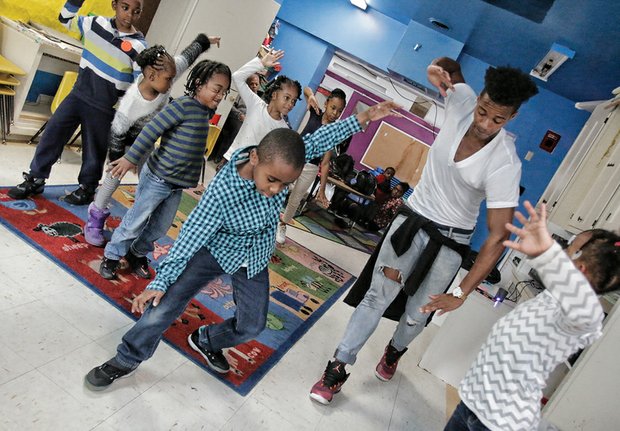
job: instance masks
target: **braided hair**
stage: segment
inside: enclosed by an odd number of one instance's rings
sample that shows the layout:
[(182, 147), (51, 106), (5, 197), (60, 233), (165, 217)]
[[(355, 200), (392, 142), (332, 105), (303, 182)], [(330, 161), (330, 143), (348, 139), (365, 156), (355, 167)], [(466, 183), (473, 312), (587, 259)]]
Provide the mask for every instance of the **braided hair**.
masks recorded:
[(202, 60), (193, 67), (188, 75), (185, 87), (185, 95), (193, 97), (196, 95), (197, 88), (207, 82), (213, 75), (220, 74), (227, 76), (230, 83), (231, 76), (231, 72), (228, 66), (222, 63), (209, 60)]
[(338, 88), (334, 88), (327, 97), (327, 101), (328, 101), (334, 98), (341, 99), (344, 103), (346, 106), (346, 95), (344, 91), (342, 89)]
[(266, 85), (263, 95), (263, 99), (267, 104), (272, 100), (272, 95), (286, 85), (289, 85), (293, 87), (297, 90), (297, 96), (296, 100), (300, 100), (301, 92), (302, 94), (301, 84), (297, 81), (289, 78), (283, 75), (280, 75)]
[(145, 49), (138, 54), (135, 60), (140, 67), (143, 71), (148, 66), (153, 66), (157, 63), (163, 63), (163, 67), (167, 69), (174, 67), (175, 63), (173, 58), (162, 45), (155, 45)]
[(582, 262), (587, 267), (587, 278), (595, 292), (599, 294), (607, 293), (615, 290), (620, 289), (620, 235), (610, 231), (602, 229), (592, 229), (583, 233), (591, 233), (591, 236), (581, 248), (579, 257), (575, 260)]

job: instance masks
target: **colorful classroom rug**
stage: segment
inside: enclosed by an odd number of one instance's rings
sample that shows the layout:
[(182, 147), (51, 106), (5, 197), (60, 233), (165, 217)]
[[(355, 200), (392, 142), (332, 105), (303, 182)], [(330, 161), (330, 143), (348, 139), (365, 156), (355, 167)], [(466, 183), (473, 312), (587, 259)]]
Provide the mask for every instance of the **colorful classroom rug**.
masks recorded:
[(335, 242), (369, 254), (372, 254), (381, 237), (381, 233), (367, 231), (360, 228), (356, 225), (351, 229), (338, 226), (335, 222), (335, 216), (326, 210), (311, 202), (308, 205), (308, 209), (291, 221), (289, 225), (304, 231), (317, 235)]
[[(199, 355), (187, 345), (187, 336), (199, 326), (219, 322), (234, 315), (234, 307), (230, 279), (226, 276), (217, 279), (205, 286), (191, 302), (185, 312), (164, 334), (165, 340), (174, 348), (242, 395), (246, 395), (295, 342), (311, 327), (354, 281), (353, 276), (293, 241), (289, 240), (278, 248), (270, 264), (270, 288), (271, 298), (267, 327), (257, 339), (230, 349), (225, 353), (232, 369), (228, 375), (223, 376), (210, 370)], [(125, 266), (119, 272), (118, 280), (110, 281), (104, 279), (97, 273), (104, 250), (86, 244), (82, 234), (82, 227), (86, 218), (87, 206), (71, 206), (57, 199), (76, 186), (47, 186), (44, 193), (31, 199), (15, 201), (8, 197), (6, 188), (0, 188), (0, 222), (112, 304), (135, 319), (140, 316), (129, 313), (132, 299), (144, 289), (149, 282), (132, 275)], [(202, 194), (202, 188), (185, 191), (176, 219), (167, 236), (158, 242), (150, 259), (153, 269), (165, 258), (184, 221)], [(121, 218), (133, 201), (135, 186), (123, 186), (115, 192), (111, 215), (106, 222), (106, 236), (119, 224)]]

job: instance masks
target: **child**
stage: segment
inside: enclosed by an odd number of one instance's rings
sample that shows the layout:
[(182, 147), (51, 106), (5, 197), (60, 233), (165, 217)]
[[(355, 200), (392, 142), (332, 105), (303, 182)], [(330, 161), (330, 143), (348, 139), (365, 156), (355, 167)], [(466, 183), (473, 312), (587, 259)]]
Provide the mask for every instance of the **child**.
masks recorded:
[[(247, 107), (242, 98), (238, 96), (235, 101), (227, 118), (223, 126), (219, 136), (209, 157), (209, 160), (213, 160), (216, 164), (220, 163), (225, 152), (227, 151), (237, 135), (245, 119), (247, 111)], [(251, 92), (257, 93), (260, 83), (259, 74), (255, 73), (245, 80)]]
[[(329, 162), (331, 158), (332, 151), (328, 151), (323, 157), (317, 157), (307, 163), (289, 195), (288, 202), (280, 221), (276, 235), (276, 241), (281, 244), (285, 243), (286, 235), (286, 225), (294, 216), (305, 193), (313, 183), (319, 171), (319, 164), (321, 169), (320, 186), (316, 199), (326, 208), (330, 203), (325, 196), (325, 189), (329, 172)], [(346, 104), (346, 94), (340, 88), (335, 88), (328, 96), (324, 106), (325, 110), (322, 112), (311, 89), (307, 86), (303, 91), (308, 103), (310, 118), (301, 133), (302, 136), (315, 131), (323, 125), (335, 122), (340, 116)], [(348, 140), (334, 149), (338, 154), (345, 152), (349, 142)]]
[(390, 197), (391, 189), (391, 180), (395, 174), (395, 169), (392, 167), (387, 167), (382, 174), (376, 176), (377, 183), (377, 187), (375, 191), (375, 201), (379, 206), (386, 201)]
[(576, 236), (565, 251), (551, 238), (546, 226), (546, 206), (542, 204), (539, 216), (527, 200), (524, 205), (530, 216), (529, 221), (518, 211), (515, 216), (523, 225), (522, 229), (508, 223), (506, 227), (520, 238), (520, 242), (505, 241), (504, 245), (526, 254), (531, 258), (530, 264), (539, 274), (546, 289), (536, 297), (519, 305), (495, 324), (475, 361), (461, 382), (459, 389), (461, 400), (445, 429), (450, 430), (537, 430), (540, 419), (540, 402), (547, 377), (556, 367), (574, 353), (593, 343), (601, 334), (603, 311), (596, 295), (607, 293), (620, 288), (620, 235), (600, 229), (585, 231)]
[[(131, 145), (146, 123), (152, 119), (168, 102), (170, 97), (170, 90), (176, 76), (180, 76), (203, 52), (209, 49), (212, 42), (219, 45), (220, 37), (209, 37), (203, 34), (199, 34), (194, 41), (173, 59), (162, 46), (158, 45), (148, 48), (137, 56), (136, 61), (141, 68), (143, 72), (127, 91), (121, 100), (111, 125), (109, 159), (111, 163), (122, 157), (126, 148)], [(106, 243), (103, 234), (104, 223), (110, 213), (108, 208), (112, 195), (120, 183), (120, 179), (108, 174), (88, 209), (88, 219), (84, 232), (85, 240), (92, 245), (100, 247)], [(145, 157), (137, 164), (140, 171), (143, 164), (150, 153), (145, 153)]]
[(385, 201), (378, 208), (374, 205), (372, 206), (373, 210), (367, 215), (369, 220), (366, 226), (369, 231), (378, 231), (386, 227), (396, 215), (400, 207), (405, 203), (402, 197), (409, 189), (409, 184), (405, 182), (401, 182), (392, 189), (390, 193), (390, 197)]
[(170, 253), (160, 266), (155, 279), (133, 302), (131, 311), (145, 313), (129, 332), (125, 334), (115, 357), (90, 371), (85, 378), (90, 388), (101, 391), (116, 379), (125, 376), (153, 354), (165, 330), (182, 313), (193, 296), (208, 282), (224, 273), (231, 274), (236, 308), (234, 317), (217, 324), (196, 329), (188, 338), (189, 345), (202, 355), (212, 369), (220, 373), (227, 373), (230, 368), (222, 350), (255, 338), (265, 328), (269, 299), (268, 263), (274, 248), (274, 238), (280, 210), (285, 199), (287, 187), (299, 176), (305, 161), (319, 156), (351, 134), (361, 130), (360, 125), (383, 118), (398, 106), (392, 102), (383, 102), (353, 117), (324, 127), (302, 139), (299, 134), (289, 129), (281, 128), (269, 132), (259, 145), (237, 151), (211, 182), (196, 208), (192, 211)]
[(225, 160), (229, 160), (234, 152), (239, 149), (254, 145), (258, 142), (270, 131), (276, 128), (289, 127), (284, 118), (296, 104), (301, 92), (301, 86), (298, 82), (281, 75), (270, 83), (262, 98), (250, 89), (246, 82), (247, 78), (265, 68), (279, 66), (279, 61), (284, 55), (284, 51), (269, 51), (261, 60), (257, 57), (248, 62), (233, 74), (232, 78), (234, 83), (247, 107), (246, 117), (236, 137), (228, 150), (224, 155)]
[(83, 205), (91, 202), (102, 174), (106, 156), (110, 126), (114, 116), (113, 107), (141, 71), (133, 59), (147, 46), (144, 36), (133, 27), (133, 23), (139, 18), (142, 10), (143, 0), (112, 0), (112, 6), (115, 11), (115, 17), (109, 18), (98, 16), (75, 16), (85, 0), (68, 0), (59, 16), (60, 22), (70, 30), (79, 32), (84, 45), (77, 82), (47, 123), (45, 132), (36, 148), (30, 167), (30, 172), (23, 174), (25, 181), (9, 190), (8, 195), (15, 199), (24, 199), (43, 192), (46, 180), (49, 176), (53, 165), (60, 157), (65, 146), (79, 125), (82, 132), (82, 164), (78, 178), (80, 186), (64, 198), (65, 202), (76, 205)]
[(110, 174), (121, 179), (129, 169), (134, 169), (143, 156), (152, 150), (157, 139), (161, 136), (161, 144), (149, 157), (141, 173), (134, 204), (128, 211), (106, 247), (100, 269), (101, 276), (107, 279), (115, 279), (120, 259), (125, 257), (134, 273), (143, 278), (151, 278), (146, 256), (153, 248), (153, 242), (165, 235), (172, 223), (180, 202), (183, 189), (195, 187), (199, 180), (210, 120), (220, 102), (229, 90), (230, 80), (230, 70), (225, 64), (204, 60), (195, 65), (187, 78), (186, 95), (171, 102), (145, 126), (125, 155), (112, 163)]

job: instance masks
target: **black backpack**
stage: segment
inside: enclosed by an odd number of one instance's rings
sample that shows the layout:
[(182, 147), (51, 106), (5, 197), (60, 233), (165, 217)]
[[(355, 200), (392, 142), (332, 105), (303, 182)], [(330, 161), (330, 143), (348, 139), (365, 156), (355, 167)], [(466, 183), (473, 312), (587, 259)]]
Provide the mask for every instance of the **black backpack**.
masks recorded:
[(347, 179), (353, 171), (354, 166), (354, 162), (353, 158), (349, 155), (343, 153), (334, 158), (330, 159), (330, 174), (331, 176), (339, 178), (343, 180), (347, 180)]
[(377, 182), (375, 177), (370, 172), (366, 171), (361, 171), (357, 173), (355, 180), (356, 180), (352, 187), (359, 192), (366, 195), (372, 195), (375, 191), (377, 186)]

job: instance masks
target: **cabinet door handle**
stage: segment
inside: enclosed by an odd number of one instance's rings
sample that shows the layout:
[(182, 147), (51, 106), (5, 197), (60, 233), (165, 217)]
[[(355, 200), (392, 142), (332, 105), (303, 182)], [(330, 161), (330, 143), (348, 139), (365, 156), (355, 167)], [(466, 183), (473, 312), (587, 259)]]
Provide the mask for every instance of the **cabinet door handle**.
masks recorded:
[(413, 50), (417, 52), (422, 46), (421, 44), (417, 43), (416, 43), (413, 48)]

